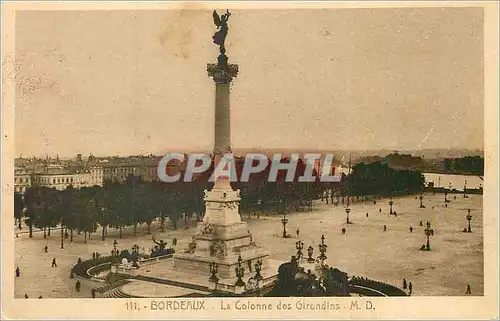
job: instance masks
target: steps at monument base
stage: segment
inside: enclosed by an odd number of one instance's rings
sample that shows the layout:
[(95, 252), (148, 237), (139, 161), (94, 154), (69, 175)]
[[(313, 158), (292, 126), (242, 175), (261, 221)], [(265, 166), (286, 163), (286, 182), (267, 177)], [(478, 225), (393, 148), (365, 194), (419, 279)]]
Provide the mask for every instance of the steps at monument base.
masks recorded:
[(197, 293), (193, 292), (188, 294), (171, 297), (174, 298), (198, 298), (207, 297), (211, 296), (209, 294), (205, 294)]
[(113, 288), (113, 289), (105, 293), (102, 297), (103, 298), (138, 298), (140, 297), (130, 295), (123, 292), (120, 285), (120, 287)]
[(160, 279), (158, 278), (139, 275), (134, 276), (132, 278), (143, 281), (156, 283), (169, 285), (184, 288), (205, 292), (210, 292), (209, 288), (205, 286), (195, 285), (197, 284), (192, 284), (176, 281), (165, 279)]

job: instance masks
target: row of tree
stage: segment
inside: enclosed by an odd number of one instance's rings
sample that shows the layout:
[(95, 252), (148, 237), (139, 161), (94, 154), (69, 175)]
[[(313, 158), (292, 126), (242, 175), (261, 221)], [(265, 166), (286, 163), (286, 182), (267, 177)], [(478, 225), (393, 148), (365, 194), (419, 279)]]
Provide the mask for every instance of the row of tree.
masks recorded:
[[(210, 190), (213, 185), (208, 179), (211, 173), (208, 171), (191, 182), (180, 181), (175, 183), (153, 182), (143, 181), (139, 176), (130, 176), (122, 183), (105, 181), (103, 186), (85, 187), (77, 189), (70, 186), (62, 191), (51, 188), (35, 185), (27, 189), (24, 195), (15, 194), (14, 215), (20, 227), (23, 220), (29, 228), (29, 234), (32, 238), (33, 228), (44, 229), (44, 236), (49, 235), (54, 227), (60, 226), (62, 235), (68, 233), (72, 241), (74, 232), (85, 234), (85, 242), (88, 235), (96, 232), (98, 226), (102, 227), (101, 239), (105, 239), (109, 227), (119, 229), (121, 238), (123, 228), (133, 226), (135, 236), (139, 225), (146, 224), (150, 234), (152, 221), (159, 220), (161, 230), (164, 230), (167, 219), (175, 230), (183, 217), (186, 225), (194, 214), (200, 221), (205, 209), (203, 198), (205, 190)], [(357, 164), (350, 175), (339, 183), (307, 182), (298, 182), (298, 178), (304, 174), (305, 164), (299, 163), (294, 179), (291, 183), (285, 181), (286, 172), (280, 171), (276, 182), (268, 182), (270, 166), (265, 171), (251, 175), (249, 181), (232, 183), (233, 188), (241, 191), (240, 213), (245, 214), (268, 212), (283, 213), (297, 210), (304, 207), (311, 209), (314, 200), (319, 198), (327, 190), (338, 190), (342, 196), (383, 195), (395, 193), (412, 193), (420, 191), (424, 184), (423, 176), (417, 171), (397, 171), (380, 162), (369, 164)], [(237, 164), (239, 176), (241, 167)]]
[[(200, 221), (205, 208), (203, 199), (205, 190), (210, 190), (213, 185), (208, 179), (211, 173), (207, 172), (191, 182), (180, 181), (175, 183), (153, 182), (144, 181), (138, 176), (129, 176), (123, 183), (107, 181), (102, 186), (85, 187), (77, 189), (70, 186), (64, 190), (35, 185), (27, 189), (24, 195), (15, 194), (14, 215), (20, 227), (23, 219), (29, 229), (29, 234), (32, 238), (33, 228), (44, 229), (44, 236), (49, 235), (55, 226), (61, 226), (61, 233), (69, 231), (69, 236), (73, 241), (73, 232), (84, 233), (86, 242), (87, 236), (96, 231), (98, 226), (102, 227), (102, 240), (106, 238), (108, 227), (119, 229), (121, 233), (124, 228), (132, 226), (136, 235), (139, 224), (146, 224), (150, 234), (152, 221), (159, 220), (163, 231), (167, 218), (174, 229), (178, 229), (178, 223), (184, 217), (186, 225), (194, 214)], [(271, 212), (286, 212), (295, 210), (302, 206), (312, 206), (313, 200), (318, 198), (327, 186), (317, 182), (299, 183), (296, 179), (292, 182), (285, 182), (283, 174), (276, 182), (268, 182), (266, 173), (252, 176), (249, 182), (232, 183), (233, 189), (240, 189), (240, 213)], [(301, 171), (297, 171), (297, 177), (302, 175)]]
[(484, 158), (480, 156), (468, 156), (460, 158), (445, 158), (442, 163), (443, 171), (447, 172), (468, 173), (480, 175), (484, 175)]
[(343, 181), (342, 188), (344, 195), (360, 196), (365, 195), (389, 195), (398, 194), (400, 195), (416, 193), (421, 191), (425, 184), (425, 179), (421, 172), (416, 170), (398, 170), (394, 169), (384, 162), (375, 162), (367, 164), (361, 163), (355, 165), (350, 175)]

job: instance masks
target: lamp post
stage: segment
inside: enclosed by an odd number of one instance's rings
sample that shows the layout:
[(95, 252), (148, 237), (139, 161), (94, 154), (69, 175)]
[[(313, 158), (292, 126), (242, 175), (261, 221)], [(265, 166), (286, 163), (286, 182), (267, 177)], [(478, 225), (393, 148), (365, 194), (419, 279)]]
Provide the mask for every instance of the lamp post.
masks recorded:
[(242, 266), (242, 262), (241, 253), (238, 258), (238, 264), (236, 268), (235, 269), (237, 280), (235, 283), (236, 286), (245, 286), (245, 282), (241, 279), (244, 277), (244, 267)]
[(425, 206), (423, 204), (423, 194), (420, 194), (419, 198), (420, 200), (420, 208), (425, 208)]
[(351, 211), (352, 210), (348, 207), (347, 206), (345, 210), (346, 214), (346, 223), (349, 224), (350, 224), (349, 215)]
[(467, 186), (467, 180), (465, 177), (464, 188), (464, 193), (463, 197), (466, 198), (467, 198), (466, 190)]
[(300, 260), (301, 259), (303, 255), (302, 250), (304, 246), (304, 243), (300, 240), (296, 242), (297, 256), (297, 260)]
[(321, 238), (321, 243), (319, 246), (320, 256), (319, 254), (318, 258), (321, 262), (321, 265), (323, 265), (324, 261), (325, 260), (327, 259), (326, 252), (327, 246), (325, 243), (325, 238), (324, 233)]
[(434, 230), (431, 228), (431, 224), (428, 220), (426, 224), (426, 230), (425, 228), (424, 232), (427, 238), (426, 247), (425, 246), (426, 251), (430, 251), (431, 250), (430, 245), (430, 236), (434, 234)]
[(444, 201), (446, 203), (448, 203), (447, 197), (448, 193), (445, 189), (444, 196), (445, 196)]
[(63, 237), (64, 239), (63, 228), (63, 222), (61, 222), (61, 243), (60, 248), (63, 249), (64, 249), (64, 241)]
[(391, 197), (389, 202), (390, 210), (390, 215), (394, 214), (393, 213), (393, 207), (394, 203), (392, 199), (392, 197)]
[(281, 221), (283, 225), (283, 238), (287, 238), (286, 227), (287, 222), (288, 224), (288, 220), (286, 216), (286, 214), (285, 212), (282, 220), (281, 218)]
[(472, 214), (471, 216), (470, 211), (472, 210), (468, 209), (468, 215), (467, 213), (466, 218), (468, 222), (468, 227), (467, 232), (470, 233), (471, 233), (471, 224)]

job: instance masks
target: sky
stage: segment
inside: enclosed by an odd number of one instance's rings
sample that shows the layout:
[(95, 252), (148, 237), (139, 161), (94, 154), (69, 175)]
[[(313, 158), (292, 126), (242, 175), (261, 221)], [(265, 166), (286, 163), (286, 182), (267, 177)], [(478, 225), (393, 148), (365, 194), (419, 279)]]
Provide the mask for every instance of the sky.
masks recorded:
[[(239, 64), (239, 74), (231, 86), (231, 142), (233, 148), (350, 150), (456, 148), (483, 148), (483, 10), (479, 8), (377, 8), (358, 9), (234, 10), (230, 18), (226, 45), (229, 62)], [(19, 71), (16, 78), (15, 156), (72, 155), (79, 153), (103, 156), (160, 153), (172, 150), (211, 150), (213, 145), (215, 85), (206, 73), (206, 63), (215, 63), (219, 48), (211, 41), (215, 30), (211, 10), (153, 10), (147, 11), (23, 11), (16, 14), (16, 64)]]

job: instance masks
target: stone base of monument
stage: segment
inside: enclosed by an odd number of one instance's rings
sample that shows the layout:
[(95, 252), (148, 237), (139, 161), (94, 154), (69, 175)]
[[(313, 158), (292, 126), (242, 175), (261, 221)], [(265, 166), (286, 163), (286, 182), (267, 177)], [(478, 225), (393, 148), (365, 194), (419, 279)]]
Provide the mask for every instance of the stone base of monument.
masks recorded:
[[(181, 254), (174, 256), (174, 270), (207, 276), (210, 276), (210, 264), (215, 263), (218, 271), (217, 276), (222, 279), (235, 277), (235, 270), (238, 265), (238, 256), (234, 256), (222, 258), (212, 257), (205, 257), (188, 254)], [(253, 272), (254, 264), (261, 259), (264, 266), (267, 262), (268, 252), (262, 249), (257, 248), (250, 251), (246, 251), (241, 254), (242, 261), (241, 265), (245, 268), (245, 271), (249, 271), (251, 266)]]
[[(250, 272), (247, 266), (244, 267), (244, 276), (241, 278), (246, 285), (242, 286), (236, 286), (237, 278), (234, 272), (232, 276), (227, 278), (222, 278), (217, 272), (218, 281), (214, 282), (210, 280), (210, 273), (205, 274), (174, 268), (174, 259), (166, 259), (145, 267), (128, 271), (125, 274), (132, 276), (131, 280), (137, 283), (140, 281), (141, 286), (127, 287), (129, 295), (141, 297), (162, 297), (167, 298), (183, 296), (183, 297), (196, 296), (210, 296), (210, 293), (215, 291), (232, 293), (245, 296), (248, 292), (249, 297), (255, 294), (255, 282), (253, 282), (255, 271)], [(270, 288), (277, 277), (279, 266), (284, 262), (279, 260), (271, 259), (266, 259), (262, 266), (261, 274), (262, 278), (258, 284), (259, 289)]]
[(212, 191), (205, 191), (204, 199), (206, 208), (203, 222), (199, 223), (197, 232), (187, 250), (183, 253), (174, 254), (174, 270), (180, 273), (187, 273), (208, 280), (212, 274), (210, 269), (217, 268), (216, 276), (220, 279), (216, 286), (217, 290), (241, 294), (246, 291), (235, 285), (236, 280), (236, 268), (241, 265), (245, 271), (244, 281), (255, 274), (255, 265), (258, 261), (262, 261), (262, 269), (266, 271), (266, 282), (271, 282), (276, 278), (278, 265), (268, 259), (268, 251), (255, 243), (249, 230), (246, 222), (241, 221), (239, 213), (239, 191), (232, 191), (228, 180), (219, 180)]
[(199, 223), (197, 232), (186, 252), (174, 255), (174, 268), (179, 271), (188, 271), (192, 273), (210, 276), (210, 264), (215, 264), (218, 271), (216, 275), (220, 278), (230, 278), (235, 277), (235, 269), (238, 265), (238, 258), (242, 258), (240, 264), (248, 271), (254, 269), (255, 263), (261, 259), (264, 266), (269, 252), (254, 243), (246, 222), (241, 221), (239, 213), (239, 191), (232, 191), (228, 181), (219, 181), (212, 191), (205, 191), (204, 199), (206, 208), (203, 222)]
[[(228, 278), (235, 277), (235, 269), (238, 265), (238, 260), (241, 256), (241, 265), (247, 270), (253, 270), (255, 263), (261, 259), (264, 266), (268, 257), (268, 251), (258, 246), (252, 241), (252, 237), (247, 228), (246, 222), (239, 222), (230, 226), (210, 225), (210, 232), (201, 233), (194, 236), (192, 244), (196, 244), (196, 247), (189, 252), (176, 254), (174, 256), (174, 268), (179, 271), (188, 271), (192, 273), (210, 276), (210, 264), (215, 263), (218, 271), (217, 276), (221, 278)], [(199, 231), (204, 231), (207, 225), (203, 223), (199, 223)]]

